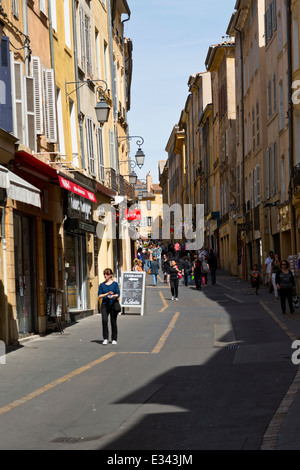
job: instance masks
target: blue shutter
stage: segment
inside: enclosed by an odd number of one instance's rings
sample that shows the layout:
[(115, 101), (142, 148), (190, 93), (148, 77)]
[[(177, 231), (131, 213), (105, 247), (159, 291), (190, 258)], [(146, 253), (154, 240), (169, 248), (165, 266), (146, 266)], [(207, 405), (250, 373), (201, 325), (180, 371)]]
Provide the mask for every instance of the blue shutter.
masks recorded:
[(11, 84), (10, 62), (9, 45), (9, 38), (3, 35), (0, 47), (0, 128), (1, 128), (8, 132), (13, 132), (12, 107)]

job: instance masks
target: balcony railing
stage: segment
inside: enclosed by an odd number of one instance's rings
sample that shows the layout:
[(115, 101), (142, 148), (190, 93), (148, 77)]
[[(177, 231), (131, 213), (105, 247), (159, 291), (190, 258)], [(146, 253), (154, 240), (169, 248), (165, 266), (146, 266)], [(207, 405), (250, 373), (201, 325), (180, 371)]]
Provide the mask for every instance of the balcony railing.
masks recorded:
[(133, 186), (130, 185), (128, 181), (124, 179), (124, 189), (125, 195), (129, 201), (129, 199), (133, 200), (135, 196), (135, 192)]
[(112, 168), (106, 168), (105, 173), (105, 182), (108, 187), (114, 191), (117, 192), (118, 188), (117, 183), (116, 171)]

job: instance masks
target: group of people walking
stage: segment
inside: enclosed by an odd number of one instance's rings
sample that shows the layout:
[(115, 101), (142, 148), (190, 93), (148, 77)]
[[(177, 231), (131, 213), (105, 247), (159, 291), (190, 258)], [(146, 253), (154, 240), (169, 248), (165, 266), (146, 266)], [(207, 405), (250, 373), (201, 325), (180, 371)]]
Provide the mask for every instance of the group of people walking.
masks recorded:
[[(217, 257), (212, 249), (208, 253), (205, 249), (195, 253), (169, 250), (158, 245), (152, 245), (144, 251), (141, 247), (137, 252), (137, 257), (133, 263), (133, 271), (145, 271), (153, 277), (153, 286), (157, 286), (157, 279), (160, 267), (163, 273), (164, 282), (170, 285), (172, 300), (178, 301), (179, 291), (179, 280), (183, 279), (185, 286), (190, 287), (193, 280), (197, 291), (207, 284), (209, 273), (212, 285), (216, 284), (216, 272), (218, 265)], [(270, 251), (264, 263), (263, 274), (265, 284), (269, 286), (269, 292), (274, 293), (275, 301), (280, 299), (282, 313), (286, 315), (286, 303), (288, 303), (290, 313), (294, 313), (294, 302), (297, 297), (295, 279), (287, 260), (280, 260), (278, 255)], [(101, 301), (103, 340), (102, 344), (107, 345), (109, 337), (108, 320), (110, 315), (112, 335), (112, 344), (117, 344), (118, 329), (117, 322), (118, 311), (116, 307), (116, 302), (120, 295), (118, 283), (113, 280), (113, 271), (108, 267), (103, 273), (105, 280), (99, 285), (98, 296)], [(261, 282), (261, 273), (258, 265), (254, 264), (250, 273), (251, 283), (255, 294), (258, 295)]]
[[(294, 303), (293, 299), (296, 294), (296, 285), (294, 276), (290, 268), (289, 262), (285, 260), (280, 261), (279, 256), (272, 251), (270, 251), (268, 256), (265, 261), (263, 271), (263, 276), (265, 285), (269, 286), (269, 292), (274, 293), (275, 301), (280, 300), (282, 313), (286, 315), (286, 302), (288, 302), (290, 313), (294, 313)], [(260, 272), (257, 264), (255, 264), (250, 274), (252, 286), (256, 295), (258, 295), (258, 291), (261, 283)]]

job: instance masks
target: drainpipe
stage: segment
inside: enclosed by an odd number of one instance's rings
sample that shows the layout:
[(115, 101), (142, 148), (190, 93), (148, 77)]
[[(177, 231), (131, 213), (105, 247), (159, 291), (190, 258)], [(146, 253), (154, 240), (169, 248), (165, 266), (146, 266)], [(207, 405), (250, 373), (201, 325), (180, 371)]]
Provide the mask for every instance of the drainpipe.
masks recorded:
[(4, 298), (4, 315), (5, 323), (4, 340), (5, 344), (8, 344), (9, 337), (8, 336), (8, 297), (7, 274), (7, 255), (6, 257), (7, 249), (6, 245), (5, 222), (6, 209), (7, 199), (7, 194), (5, 189), (5, 193), (4, 200), (1, 202), (3, 203), (1, 223), (2, 238), (3, 252), (3, 276)]
[(292, 69), (293, 65), (292, 60), (292, 44), (291, 33), (292, 23), (291, 4), (291, 0), (286, 0), (287, 34), (287, 42), (288, 64), (288, 111), (289, 135), (289, 198), (289, 202), (291, 209), (291, 225), (293, 228), (292, 241), (293, 253), (296, 254), (296, 249), (297, 245), (296, 238), (296, 225), (295, 208), (292, 203), (293, 195), (293, 186), (292, 182), (294, 175), (293, 135), (293, 113), (292, 92), (291, 94), (292, 86)]
[(22, 4), (23, 18), (23, 31), (26, 36), (25, 41), (25, 46), (24, 50), (25, 54), (25, 75), (28, 76), (30, 75), (29, 71), (30, 53), (29, 43), (28, 34), (28, 23), (27, 4), (27, 0), (23, 0)]
[[(72, 12), (73, 34), (74, 60), (75, 81), (79, 83), (78, 66), (78, 56), (77, 43), (76, 39), (77, 39), (76, 16), (76, 7), (75, 0), (72, 0)], [(78, 87), (76, 90), (77, 109), (79, 124), (80, 139), (81, 161), (81, 165), (82, 169), (85, 169), (85, 155), (84, 146), (83, 123), (83, 117), (80, 109), (80, 92)]]

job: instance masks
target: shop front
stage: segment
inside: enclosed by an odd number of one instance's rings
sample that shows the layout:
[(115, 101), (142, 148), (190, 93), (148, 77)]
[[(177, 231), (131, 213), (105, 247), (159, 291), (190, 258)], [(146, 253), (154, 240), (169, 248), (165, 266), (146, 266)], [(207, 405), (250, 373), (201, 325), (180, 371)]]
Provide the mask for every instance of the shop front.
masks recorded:
[(64, 195), (64, 211), (65, 217), (64, 228), (65, 234), (64, 238), (65, 254), (65, 272), (66, 302), (67, 312), (72, 320), (72, 315), (81, 314), (92, 314), (94, 311), (94, 304), (90, 302), (89, 289), (89, 282), (94, 273), (94, 240), (96, 233), (96, 222), (93, 221), (92, 201), (86, 198), (67, 190)]

